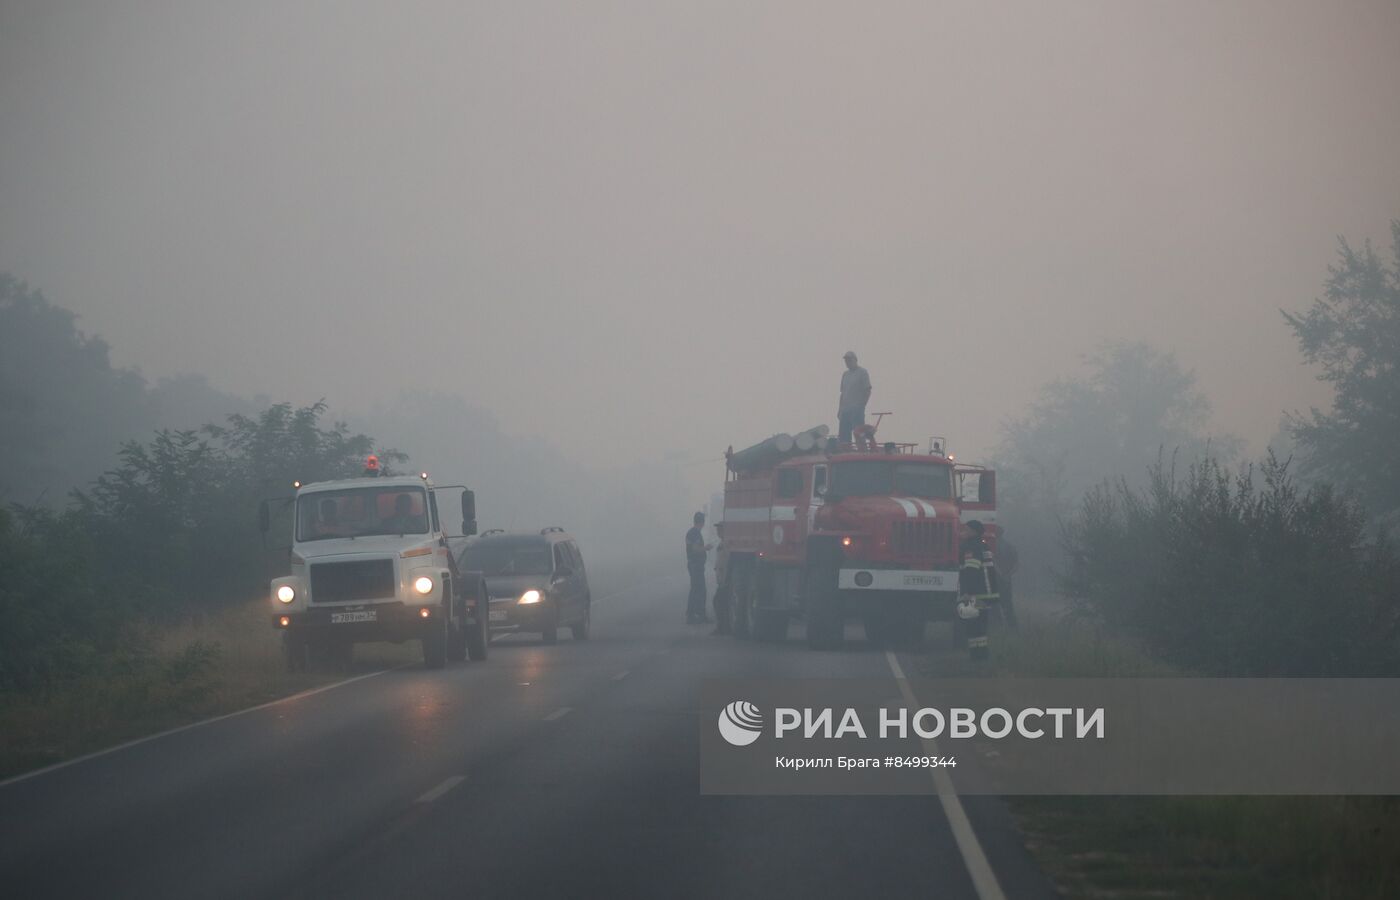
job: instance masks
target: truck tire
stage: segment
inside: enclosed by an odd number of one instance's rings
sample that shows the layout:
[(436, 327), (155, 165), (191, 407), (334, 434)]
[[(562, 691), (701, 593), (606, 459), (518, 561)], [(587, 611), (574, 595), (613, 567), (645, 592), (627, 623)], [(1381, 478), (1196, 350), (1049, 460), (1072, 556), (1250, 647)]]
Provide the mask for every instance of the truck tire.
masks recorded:
[(465, 601), (462, 595), (462, 587), (449, 576), (444, 581), (444, 594), (452, 598), (448, 621), (445, 656), (448, 662), (462, 662), (466, 657), (467, 630)]
[(449, 632), (446, 647), (446, 659), (451, 662), (461, 662), (467, 658), (468, 629), (472, 627), (459, 622), (449, 625)]
[(810, 649), (827, 650), (840, 649), (844, 642), (844, 630), (837, 582), (839, 567), (839, 560), (832, 551), (816, 546), (809, 549), (809, 565), (804, 582), (806, 598), (807, 642)]
[(586, 601), (585, 608), (582, 619), (571, 626), (572, 637), (576, 641), (586, 641), (589, 637), (591, 625), (591, 601)]
[(752, 559), (743, 559), (735, 562), (733, 600), (733, 617), (732, 630), (735, 637), (741, 639), (747, 639), (752, 636), (752, 616), (754, 609), (755, 579), (754, 566)]
[(447, 636), (448, 622), (444, 618), (434, 620), (421, 639), (425, 668), (431, 670), (443, 668), (446, 662)]
[(489, 598), (484, 598), (478, 611), (475, 624), (464, 626), (466, 638), (466, 649), (469, 659), (474, 662), (484, 661), (488, 657), (489, 639)]
[[(475, 663), (487, 659), (490, 632), (489, 619), (490, 596), (483, 579), (479, 577), (465, 576), (462, 583), (462, 594), (459, 607), (463, 648), (466, 657)], [(474, 602), (474, 623), (467, 623), (469, 601)]]

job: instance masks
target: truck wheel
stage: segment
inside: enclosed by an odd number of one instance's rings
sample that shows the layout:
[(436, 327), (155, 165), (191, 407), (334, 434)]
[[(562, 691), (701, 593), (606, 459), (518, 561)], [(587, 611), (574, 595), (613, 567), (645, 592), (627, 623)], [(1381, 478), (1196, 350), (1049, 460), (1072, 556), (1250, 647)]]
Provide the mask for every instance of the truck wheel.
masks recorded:
[(449, 634), (447, 640), (446, 655), (447, 661), (462, 662), (467, 656), (468, 630), (473, 626), (468, 626), (462, 623), (457, 623), (449, 626)]
[[(489, 617), (490, 597), (484, 579), (478, 576), (468, 576), (461, 579), (460, 595), (458, 601), (459, 625), (461, 636), (463, 655), (474, 662), (486, 660), (490, 634)], [(467, 623), (469, 602), (474, 600), (475, 623)]]
[(429, 630), (423, 635), (421, 642), (425, 668), (430, 669), (440, 669), (444, 667), (446, 659), (447, 639), (447, 623), (434, 621)]
[(308, 670), (308, 650), (307, 641), (302, 637), (288, 630), (283, 635), (283, 653), (288, 672), (295, 673), (302, 673)]
[(591, 625), (591, 603), (586, 603), (583, 617), (579, 622), (572, 625), (571, 630), (574, 641), (584, 641), (588, 639)]
[(839, 596), (834, 573), (823, 566), (810, 572), (807, 582), (807, 641), (809, 648), (820, 650), (840, 649), (844, 642), (844, 631), (839, 604)]
[(483, 661), (487, 658), (489, 643), (489, 598), (484, 597), (478, 610), (477, 620), (475, 624), (464, 626), (466, 637), (466, 651), (471, 661), (476, 662)]
[(746, 639), (752, 635), (752, 619), (755, 581), (752, 563), (745, 559), (736, 572), (736, 582), (733, 595), (733, 616), (732, 631), (735, 638)]
[(807, 619), (807, 640), (809, 648), (819, 650), (831, 650), (840, 649), (844, 642), (843, 625), (837, 606), (835, 596), (814, 596), (809, 602), (809, 609)]
[(790, 617), (787, 612), (768, 610), (760, 610), (755, 612), (754, 627), (755, 636), (761, 641), (779, 643), (786, 641)]
[(811, 541), (808, 546), (808, 561), (803, 580), (803, 587), (808, 646), (812, 649), (838, 649), (844, 644), (844, 629), (838, 584), (841, 556), (839, 547), (825, 542)]

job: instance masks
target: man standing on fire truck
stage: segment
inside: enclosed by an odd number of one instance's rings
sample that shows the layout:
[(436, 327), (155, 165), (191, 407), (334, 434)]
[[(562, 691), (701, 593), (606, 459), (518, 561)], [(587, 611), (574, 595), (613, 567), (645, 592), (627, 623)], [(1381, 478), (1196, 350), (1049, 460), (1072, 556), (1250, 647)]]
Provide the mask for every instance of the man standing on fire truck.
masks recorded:
[(690, 589), (687, 608), (687, 624), (702, 624), (710, 621), (706, 615), (706, 587), (705, 570), (708, 552), (712, 545), (704, 543), (703, 530), (705, 517), (703, 512), (695, 512), (693, 519), (693, 526), (686, 534), (686, 548), (687, 564), (690, 581)]
[(843, 356), (847, 369), (841, 377), (838, 411), (839, 434), (838, 441), (843, 444), (851, 443), (853, 430), (857, 427), (865, 424), (865, 409), (872, 390), (869, 374), (866, 369), (858, 365), (857, 356), (854, 351), (847, 351)]

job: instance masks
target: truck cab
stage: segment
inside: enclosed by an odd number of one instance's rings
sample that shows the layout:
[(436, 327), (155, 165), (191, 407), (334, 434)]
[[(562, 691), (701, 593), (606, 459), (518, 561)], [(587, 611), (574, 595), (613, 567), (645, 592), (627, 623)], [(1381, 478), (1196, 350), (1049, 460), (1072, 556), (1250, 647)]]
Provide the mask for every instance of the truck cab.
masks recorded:
[[(430, 668), (442, 667), (447, 659), (484, 658), (486, 651), (485, 609), (489, 599), (480, 574), (460, 571), (449, 549), (438, 497), (445, 487), (437, 487), (424, 472), (421, 476), (367, 477), (297, 485), (292, 503), (292, 537), (289, 574), (270, 582), (274, 626), (283, 632), (289, 669), (304, 670), (310, 656), (346, 657), (355, 642), (421, 640), (425, 663)], [(461, 488), (462, 532), (476, 533), (474, 494)], [(263, 533), (268, 530), (270, 514), (266, 501), (259, 512)]]

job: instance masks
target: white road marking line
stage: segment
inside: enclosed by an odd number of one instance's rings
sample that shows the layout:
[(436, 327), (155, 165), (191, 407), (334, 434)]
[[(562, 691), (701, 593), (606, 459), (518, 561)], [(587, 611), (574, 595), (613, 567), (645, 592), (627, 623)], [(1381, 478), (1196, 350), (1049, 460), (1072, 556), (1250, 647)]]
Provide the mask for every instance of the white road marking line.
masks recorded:
[(561, 707), (544, 717), (544, 721), (553, 721), (561, 718), (571, 712), (572, 707)]
[(183, 732), (324, 692), (406, 667), (414, 664), (410, 663), (368, 673), (301, 692), (261, 704), (167, 730), (140, 738), (0, 781), (1, 788), (123, 750)]
[(612, 676), (612, 681), (621, 681), (629, 675), (629, 670), (624, 670)]
[[(948, 820), (958, 848), (980, 900), (1005, 900), (1005, 895), (987, 859), (946, 770), (941, 768), (932, 768), (931, 774), (944, 814)], [(906, 704), (913, 710), (921, 707), (893, 651), (886, 651), (886, 657)], [(928, 755), (940, 755), (935, 740), (921, 739)]]
[(436, 786), (419, 797), (416, 802), (423, 804), (431, 803), (454, 788), (465, 780), (465, 776), (459, 775), (449, 777)]

